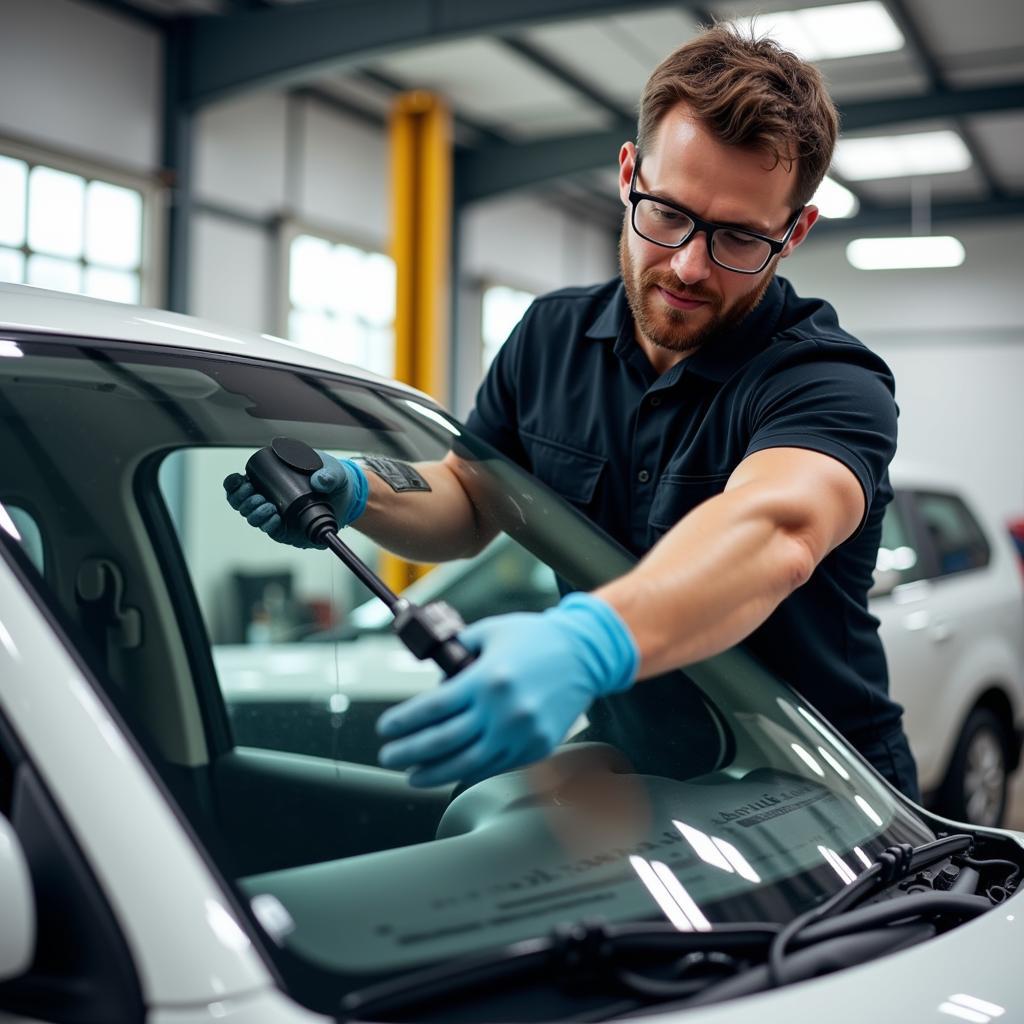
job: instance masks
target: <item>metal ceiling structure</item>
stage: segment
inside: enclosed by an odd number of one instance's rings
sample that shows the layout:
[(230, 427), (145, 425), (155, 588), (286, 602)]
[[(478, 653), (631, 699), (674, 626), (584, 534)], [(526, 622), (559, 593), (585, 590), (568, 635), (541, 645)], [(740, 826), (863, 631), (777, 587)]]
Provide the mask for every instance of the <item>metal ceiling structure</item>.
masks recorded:
[[(383, 124), (391, 95), (404, 89), (425, 88), (447, 94), (457, 120), (456, 201), (463, 205), (516, 189), (541, 187), (614, 227), (622, 215), (610, 169), (620, 144), (635, 133), (634, 108), (643, 80), (662, 54), (714, 18), (819, 5), (827, 0), (727, 0), (710, 4), (638, 0), (309, 0), (89, 0), (160, 28), (166, 39), (166, 112), (164, 157), (174, 189), (171, 218), (170, 301), (173, 308), (184, 308), (194, 116), (204, 106), (252, 89), (275, 87), (314, 97), (366, 122)], [(949, 127), (961, 134), (973, 160), (970, 172), (934, 177), (932, 221), (1024, 215), (1024, 25), (1024, 12), (1015, 0), (990, 0), (984, 23), (957, 0), (883, 0), (906, 41), (899, 53), (821, 62), (840, 110), (845, 135)], [(910, 223), (910, 186), (906, 179), (854, 184), (861, 211), (854, 220), (819, 224), (824, 229), (896, 226)], [(965, 46), (969, 35), (979, 48)]]

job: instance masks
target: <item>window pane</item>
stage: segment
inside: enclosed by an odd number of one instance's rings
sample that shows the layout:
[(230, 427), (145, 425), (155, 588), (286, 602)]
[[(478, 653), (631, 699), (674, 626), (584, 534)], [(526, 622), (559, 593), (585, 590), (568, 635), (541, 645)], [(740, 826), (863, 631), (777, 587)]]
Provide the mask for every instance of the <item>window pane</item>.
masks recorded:
[(26, 163), (11, 158), (0, 156), (0, 244), (18, 247), (25, 243), (25, 216), (28, 173)]
[(330, 278), (327, 306), (330, 310), (344, 316), (355, 316), (362, 305), (360, 293), (363, 284), (364, 266), (366, 254), (361, 250), (345, 245), (334, 246), (329, 274)]
[(535, 296), (530, 293), (502, 286), (493, 286), (485, 290), (483, 297), (482, 332), (483, 350), (482, 357), (485, 370), (522, 316)]
[(322, 353), (339, 359), (339, 348), (336, 323), (324, 313), (294, 310), (289, 314), (289, 339), (307, 350)]
[(396, 271), (394, 261), (387, 255), (376, 253), (367, 253), (363, 259), (360, 270), (359, 285), (356, 291), (356, 299), (360, 318), (369, 325), (380, 328), (390, 328), (395, 319)]
[(365, 367), (373, 372), (386, 377), (393, 377), (395, 372), (395, 363), (394, 352), (395, 342), (393, 328), (389, 326), (380, 328), (364, 328), (365, 344)]
[(29, 189), (28, 243), (31, 249), (53, 255), (77, 258), (82, 254), (83, 240), (85, 183), (82, 177), (38, 165), (30, 172)]
[(141, 255), (142, 214), (142, 197), (137, 191), (94, 180), (87, 187), (86, 202), (85, 252), (87, 260), (123, 269), (133, 269), (139, 266)]
[(84, 293), (93, 297), (131, 304), (139, 304), (139, 279), (137, 274), (128, 272), (92, 267), (86, 267), (84, 275)]
[(0, 248), (0, 282), (17, 283), (22, 283), (24, 279), (24, 265), (25, 261), (23, 253), (13, 250)]
[(297, 236), (291, 244), (289, 278), (289, 289), (291, 304), (306, 309), (325, 309), (329, 307), (333, 288), (332, 275), (332, 246), (328, 241), (308, 235)]
[(68, 292), (80, 292), (82, 287), (82, 268), (79, 263), (40, 255), (31, 255), (28, 261), (27, 283), (39, 287)]

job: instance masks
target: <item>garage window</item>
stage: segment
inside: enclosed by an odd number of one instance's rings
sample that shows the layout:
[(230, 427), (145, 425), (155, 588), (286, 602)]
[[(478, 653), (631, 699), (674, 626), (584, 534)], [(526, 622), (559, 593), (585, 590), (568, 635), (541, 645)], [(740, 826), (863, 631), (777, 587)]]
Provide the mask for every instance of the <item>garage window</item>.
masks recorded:
[(486, 287), (483, 294), (482, 313), (482, 369), (485, 373), (500, 348), (504, 343), (535, 297), (532, 293), (500, 285)]
[(0, 153), (0, 281), (20, 283), (129, 303), (141, 302), (144, 202), (142, 191), (93, 175)]
[(287, 332), (290, 339), (305, 349), (322, 353), (385, 376), (394, 375), (395, 264), (389, 256), (305, 232), (293, 238), (289, 246), (288, 288), (289, 304)]

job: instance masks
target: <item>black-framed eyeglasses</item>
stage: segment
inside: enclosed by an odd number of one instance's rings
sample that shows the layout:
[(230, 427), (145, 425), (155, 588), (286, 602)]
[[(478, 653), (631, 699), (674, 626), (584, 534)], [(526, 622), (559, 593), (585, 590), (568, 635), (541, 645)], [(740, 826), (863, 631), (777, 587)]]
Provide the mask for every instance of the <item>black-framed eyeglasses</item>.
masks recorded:
[(636, 185), (641, 159), (638, 152), (635, 159), (628, 198), (632, 208), (631, 219), (633, 230), (645, 240), (666, 248), (677, 249), (685, 245), (695, 232), (704, 231), (709, 258), (724, 269), (743, 274), (756, 274), (764, 269), (773, 256), (781, 252), (792, 236), (804, 207), (799, 208), (790, 222), (782, 239), (776, 239), (751, 231), (708, 221), (676, 203), (638, 191)]

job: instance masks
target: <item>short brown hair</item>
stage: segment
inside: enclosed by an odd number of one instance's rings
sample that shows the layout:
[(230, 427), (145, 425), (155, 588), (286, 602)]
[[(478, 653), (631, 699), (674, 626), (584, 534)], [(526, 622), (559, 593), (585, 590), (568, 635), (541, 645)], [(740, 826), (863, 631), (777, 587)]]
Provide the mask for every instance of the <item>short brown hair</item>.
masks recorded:
[(637, 146), (642, 153), (651, 146), (664, 116), (679, 103), (687, 104), (699, 120), (724, 144), (764, 150), (779, 162), (798, 161), (792, 200), (794, 209), (809, 202), (830, 165), (840, 119), (819, 71), (770, 39), (744, 35), (727, 23), (718, 23), (673, 52), (654, 70), (644, 88), (639, 107)]

